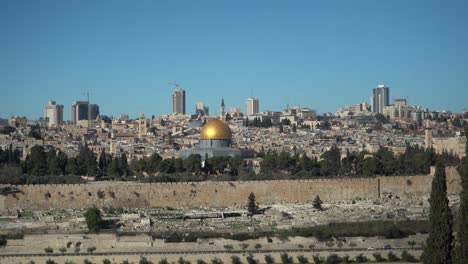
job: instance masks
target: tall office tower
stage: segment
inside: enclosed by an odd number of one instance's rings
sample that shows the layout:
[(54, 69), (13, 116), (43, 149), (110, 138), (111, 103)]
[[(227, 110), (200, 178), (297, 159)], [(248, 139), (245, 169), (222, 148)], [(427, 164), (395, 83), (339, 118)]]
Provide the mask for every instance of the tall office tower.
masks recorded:
[(88, 119), (91, 120), (95, 120), (99, 115), (99, 106), (96, 104), (88, 104)]
[(88, 101), (75, 101), (72, 105), (71, 121), (75, 124), (79, 121), (82, 120), (95, 120), (99, 115), (99, 106), (96, 104), (91, 104), (90, 105)]
[(251, 116), (257, 114), (259, 111), (259, 102), (258, 98), (247, 98), (246, 101), (246, 112), (247, 116)]
[(198, 116), (209, 116), (209, 108), (206, 106), (205, 106), (203, 102), (198, 102), (196, 105), (196, 109), (195, 114)]
[(139, 117), (139, 137), (140, 139), (145, 136), (146, 136), (147, 132), (147, 121), (144, 113), (141, 113)]
[(378, 85), (377, 87), (373, 89), (373, 94), (371, 98), (372, 108), (372, 112), (384, 114), (384, 111), (385, 107), (389, 105), (389, 88), (384, 85)]
[(75, 101), (72, 105), (71, 115), (71, 119), (72, 123), (76, 124), (79, 120), (88, 120), (88, 101)]
[(407, 100), (405, 99), (394, 99), (394, 105), (397, 106), (406, 106), (407, 104)]
[(63, 123), (63, 105), (57, 105), (55, 101), (49, 101), (47, 105), (45, 106), (44, 117), (49, 119), (48, 120), (48, 126), (55, 126), (59, 125)]
[(176, 87), (176, 88), (172, 95), (172, 110), (173, 114), (180, 114), (184, 115), (186, 114), (185, 97), (185, 92), (184, 90), (179, 88), (180, 87)]

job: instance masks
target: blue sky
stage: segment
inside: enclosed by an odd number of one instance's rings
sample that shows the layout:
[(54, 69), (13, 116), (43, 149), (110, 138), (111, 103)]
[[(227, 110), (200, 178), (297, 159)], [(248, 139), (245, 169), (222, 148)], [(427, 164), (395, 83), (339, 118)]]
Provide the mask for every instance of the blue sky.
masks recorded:
[(202, 1), (40, 1), (0, 0), (0, 117), (20, 115), (36, 118), (42, 115), (44, 105), (51, 99), (65, 105), (65, 119), (69, 119), (71, 104), (74, 100), (85, 99), (83, 93), (90, 91), (91, 101), (100, 105), (101, 113), (116, 116), (125, 112), (135, 117), (140, 111), (150, 115), (159, 115), (171, 112), (172, 81), (176, 80), (187, 92), (187, 110), (192, 113), (198, 100), (205, 102), (213, 114), (218, 112), (220, 101), (224, 96), (227, 107), (240, 106), (244, 110), (244, 100), (252, 94), (260, 99), (260, 109), (281, 110), (288, 104), (314, 108), (321, 113), (335, 111), (337, 107), (370, 100), (371, 88), (382, 82), (390, 87), (390, 98), (408, 98), (410, 103), (434, 109), (461, 111), (468, 106), (468, 1), (409, 1), (405, 0), (379, 1)]

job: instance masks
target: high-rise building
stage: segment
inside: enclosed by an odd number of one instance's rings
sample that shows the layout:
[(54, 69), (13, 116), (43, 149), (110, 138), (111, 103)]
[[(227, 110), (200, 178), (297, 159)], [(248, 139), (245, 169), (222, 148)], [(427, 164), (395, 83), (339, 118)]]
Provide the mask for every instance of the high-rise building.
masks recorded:
[(205, 106), (203, 102), (199, 102), (196, 104), (196, 108), (195, 113), (197, 116), (209, 116), (209, 108), (206, 106)]
[(44, 115), (45, 118), (48, 118), (48, 126), (55, 126), (59, 125), (63, 123), (63, 105), (59, 105), (54, 101), (49, 101), (47, 105), (45, 106)]
[(394, 99), (394, 105), (397, 106), (406, 106), (407, 104), (407, 100), (405, 99)]
[(88, 104), (88, 119), (91, 120), (95, 120), (99, 115), (99, 106), (96, 104)]
[(246, 99), (246, 112), (247, 116), (251, 116), (256, 114), (259, 113), (259, 102), (258, 98), (252, 98), (252, 97)]
[(222, 100), (220, 110), (220, 116), (221, 120), (224, 120), (224, 122), (226, 118), (226, 114), (225, 107), (224, 98), (222, 98)]
[(185, 92), (184, 90), (179, 88), (180, 87), (176, 87), (176, 88), (172, 95), (172, 111), (174, 115), (179, 114), (185, 115), (186, 113), (186, 109)]
[(96, 104), (91, 104), (90, 105), (88, 101), (76, 101), (72, 104), (71, 119), (72, 123), (76, 124), (78, 121), (83, 120), (95, 120), (99, 114), (99, 106)]
[(378, 85), (377, 87), (373, 89), (373, 94), (371, 98), (371, 104), (372, 112), (384, 114), (385, 107), (389, 105), (389, 88), (384, 85)]

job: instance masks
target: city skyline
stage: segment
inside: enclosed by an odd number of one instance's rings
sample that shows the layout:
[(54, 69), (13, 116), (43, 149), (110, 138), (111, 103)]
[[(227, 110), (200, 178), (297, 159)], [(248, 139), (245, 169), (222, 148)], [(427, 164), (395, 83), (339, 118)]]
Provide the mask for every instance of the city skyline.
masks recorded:
[(468, 54), (463, 47), (468, 45), (468, 38), (466, 34), (468, 4), (464, 1), (453, 1), (450, 6), (433, 1), (394, 1), (387, 3), (368, 1), (353, 3), (340, 2), (339, 9), (336, 4), (300, 2), (290, 5), (275, 2), (253, 3), (240, 2), (236, 4), (205, 2), (192, 6), (183, 6), (173, 3), (141, 3), (133, 6), (123, 2), (104, 3), (84, 2), (75, 5), (49, 2), (23, 4), (16, 1), (4, 1), (0, 13), (1, 31), (8, 41), (0, 43), (0, 53), (4, 59), (0, 64), (0, 87), (2, 94), (0, 116), (5, 118), (16, 115), (38, 118), (42, 115), (44, 105), (52, 99), (64, 105), (64, 116), (69, 119), (71, 102), (85, 99), (83, 93), (90, 91), (91, 102), (99, 104), (103, 114), (115, 116), (125, 112), (136, 118), (141, 111), (154, 116), (171, 113), (171, 104), (168, 98), (172, 92), (171, 80), (177, 80), (187, 93), (186, 107), (190, 113), (197, 101), (202, 101), (217, 112), (220, 100), (224, 98), (228, 107), (235, 106), (243, 108), (245, 98), (252, 97), (259, 98), (262, 102), (260, 110), (281, 110), (288, 104), (316, 109), (319, 113), (332, 112), (339, 107), (369, 100), (372, 88), (383, 82), (392, 89), (390, 101), (395, 98), (407, 98), (410, 103), (436, 110), (463, 111), (466, 107), (468, 73)]

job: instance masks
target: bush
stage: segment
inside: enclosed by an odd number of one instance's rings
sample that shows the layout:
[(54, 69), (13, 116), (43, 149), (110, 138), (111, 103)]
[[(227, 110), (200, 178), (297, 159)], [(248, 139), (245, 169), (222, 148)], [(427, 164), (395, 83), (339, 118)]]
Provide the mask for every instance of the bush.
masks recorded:
[(166, 258), (161, 259), (158, 263), (159, 264), (169, 264), (169, 263)]
[(227, 250), (232, 250), (233, 248), (233, 246), (229, 244), (222, 246)]
[(265, 255), (264, 260), (265, 258), (265, 263), (268, 264), (274, 264), (275, 262), (274, 258), (270, 255)]
[(280, 255), (280, 259), (281, 257), (282, 264), (292, 264), (293, 262), (293, 258), (288, 255), (287, 253), (284, 253)]
[(402, 260), (408, 262), (418, 262), (418, 259), (413, 256), (413, 255), (409, 253), (406, 250), (402, 252), (401, 257)]
[(198, 264), (208, 264), (203, 260), (199, 259), (195, 262)]
[(144, 257), (141, 256), (139, 262), (139, 264), (152, 264), (152, 262), (148, 260)]
[(320, 258), (319, 255), (314, 255), (313, 258), (315, 264), (319, 264), (324, 262), (324, 260), (321, 256)]
[(104, 259), (103, 262), (103, 264), (111, 264), (111, 261), (108, 259)]
[(375, 252), (377, 253), (373, 253), (373, 258), (374, 256), (375, 260), (379, 262), (385, 261), (387, 260), (380, 255), (382, 254)]
[(0, 235), (0, 248), (3, 247), (5, 247), (7, 244), (7, 237), (4, 235)]
[(297, 255), (297, 259), (300, 264), (304, 264), (309, 263), (308, 258), (302, 255), (298, 256)]
[(330, 255), (326, 258), (325, 263), (328, 264), (338, 264), (342, 262), (342, 260), (338, 255), (334, 254)]
[(359, 263), (367, 262), (368, 260), (366, 256), (365, 257), (362, 253), (360, 254), (357, 256), (356, 255), (355, 261)]
[(44, 263), (47, 264), (58, 264), (56, 262), (50, 259), (49, 259)]
[(64, 247), (62, 247), (58, 250), (62, 253), (64, 253), (68, 250)]
[(388, 255), (388, 260), (391, 261), (399, 261), (400, 259), (397, 255), (392, 252), (389, 252)]
[(261, 249), (262, 247), (262, 245), (258, 243), (256, 244), (255, 244), (254, 248), (257, 249)]
[(92, 246), (94, 247), (91, 247), (87, 248), (87, 252), (91, 253), (95, 251), (96, 249), (96, 247)]
[(231, 256), (231, 263), (234, 264), (242, 264), (242, 262), (238, 256)]
[(50, 246), (46, 248), (45, 247), (44, 251), (49, 254), (54, 252), (53, 251), (53, 250)]
[(258, 262), (258, 261), (254, 259), (253, 255), (250, 254), (250, 255), (246, 257), (247, 263), (250, 264), (257, 264)]
[(218, 258), (213, 258), (215, 259), (212, 259), (211, 263), (214, 264), (223, 264), (223, 261)]
[(84, 260), (84, 264), (93, 264), (90, 260), (86, 259)]

